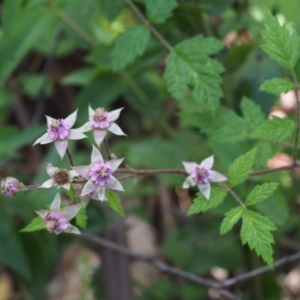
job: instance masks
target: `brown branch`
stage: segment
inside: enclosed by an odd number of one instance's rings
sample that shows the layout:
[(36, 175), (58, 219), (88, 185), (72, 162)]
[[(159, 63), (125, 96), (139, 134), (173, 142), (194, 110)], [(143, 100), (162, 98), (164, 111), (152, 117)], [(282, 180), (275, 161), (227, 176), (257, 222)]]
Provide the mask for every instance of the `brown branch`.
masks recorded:
[(70, 163), (71, 167), (74, 167), (74, 162), (71, 154), (68, 148), (67, 148), (66, 152)]
[(253, 176), (262, 175), (270, 173), (272, 173), (287, 170), (291, 170), (295, 168), (300, 166), (298, 162), (297, 162), (289, 165), (272, 169), (265, 169), (254, 171), (249, 173), (249, 176)]
[(138, 17), (150, 30), (156, 37), (165, 48), (167, 48), (167, 50), (171, 52), (174, 50), (173, 48), (166, 40), (153, 26), (149, 21), (150, 20), (146, 19), (139, 9), (131, 0), (126, 0), (127, 3), (135, 13)]
[(299, 139), (300, 121), (300, 104), (299, 87), (298, 82), (294, 69), (291, 69), (292, 76), (296, 89), (295, 93), (296, 95), (296, 117), (297, 123), (295, 137), (294, 143), (293, 158), (294, 163), (296, 163), (297, 158), (298, 144)]
[[(229, 287), (236, 284), (237, 283), (245, 281), (262, 274), (272, 271), (274, 271), (267, 266), (264, 266), (243, 274), (234, 277), (227, 280), (218, 286), (221, 288), (224, 288)], [(274, 262), (274, 269), (277, 269), (289, 263), (296, 261), (300, 259), (300, 251), (294, 254), (287, 256), (284, 257)]]
[(223, 183), (219, 183), (220, 186), (230, 193), (233, 198), (245, 209), (247, 210), (247, 207), (246, 206), (236, 193), (227, 185)]
[(173, 169), (163, 169), (145, 170), (140, 170), (129, 168), (120, 168), (115, 171), (115, 172), (122, 173), (127, 173), (132, 174), (135, 176), (151, 175), (164, 174), (175, 174), (184, 175), (188, 175), (186, 171), (177, 168)]
[(107, 141), (106, 137), (105, 139), (104, 137), (104, 143), (107, 154), (108, 159), (111, 160), (112, 158), (109, 148)]
[(86, 232), (82, 232), (82, 238), (98, 246), (104, 247), (112, 250), (127, 256), (131, 258), (136, 259), (142, 260), (152, 265), (159, 270), (164, 273), (182, 278), (197, 284), (204, 286), (208, 288), (216, 289), (219, 293), (228, 299), (236, 300), (240, 299), (230, 292), (224, 289), (216, 282), (212, 280), (201, 277), (172, 266), (168, 265), (154, 256), (147, 255), (135, 252), (127, 248), (103, 238), (91, 234)]

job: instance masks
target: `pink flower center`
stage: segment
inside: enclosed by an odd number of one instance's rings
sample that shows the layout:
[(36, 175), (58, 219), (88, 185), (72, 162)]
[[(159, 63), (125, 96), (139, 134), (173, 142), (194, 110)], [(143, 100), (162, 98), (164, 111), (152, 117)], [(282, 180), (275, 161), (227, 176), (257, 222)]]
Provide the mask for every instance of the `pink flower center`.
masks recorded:
[(107, 184), (111, 179), (112, 175), (111, 176), (112, 172), (110, 165), (106, 163), (102, 162), (103, 163), (97, 163), (92, 166), (89, 175), (91, 179), (96, 185), (103, 186)]
[(70, 126), (66, 123), (64, 119), (59, 119), (57, 120), (53, 120), (51, 125), (49, 126), (47, 130), (52, 140), (64, 140), (68, 138)]
[(193, 170), (192, 175), (192, 177), (197, 184), (209, 183), (211, 179), (211, 170), (201, 165), (199, 165)]
[(47, 213), (44, 218), (44, 222), (47, 229), (50, 233), (54, 233), (57, 234), (62, 232), (67, 228), (69, 223), (67, 219), (63, 216), (61, 212), (51, 212), (51, 211)]
[(90, 123), (93, 129), (100, 129), (104, 130), (108, 129), (111, 124), (112, 120), (108, 112), (106, 111), (102, 108), (97, 108), (94, 115), (90, 117)]

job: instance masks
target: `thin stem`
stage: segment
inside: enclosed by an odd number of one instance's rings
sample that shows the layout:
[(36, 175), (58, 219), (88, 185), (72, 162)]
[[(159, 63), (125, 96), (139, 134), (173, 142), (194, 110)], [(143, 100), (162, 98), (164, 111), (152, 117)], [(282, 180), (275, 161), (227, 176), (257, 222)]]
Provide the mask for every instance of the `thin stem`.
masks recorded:
[(71, 167), (74, 167), (74, 164), (73, 159), (70, 152), (68, 148), (67, 148), (66, 152), (70, 163)]
[(131, 8), (136, 14), (141, 21), (145, 24), (156, 37), (160, 42), (167, 50), (171, 52), (174, 50), (173, 48), (166, 40), (153, 26), (149, 21), (149, 20), (145, 18), (145, 17), (140, 11), (136, 5), (130, 0), (128, 0), (126, 1)]
[(300, 103), (299, 90), (299, 86), (295, 71), (293, 70), (295, 69), (291, 69), (292, 76), (296, 89), (296, 115), (297, 123), (295, 137), (294, 143), (293, 160), (296, 164), (297, 157), (298, 145), (299, 138), (300, 122)]
[(116, 170), (116, 172), (121, 173), (127, 173), (132, 174), (135, 176), (151, 175), (162, 174), (173, 174), (188, 175), (186, 171), (177, 168), (175, 169), (165, 169), (147, 170), (140, 170), (125, 168), (120, 168)]
[(246, 206), (236, 193), (227, 185), (223, 183), (219, 183), (220, 186), (229, 192), (234, 199), (245, 209), (247, 210), (247, 207)]
[(107, 154), (108, 159), (111, 160), (112, 158), (109, 148), (107, 141), (106, 137), (105, 139), (104, 137), (104, 143)]
[(97, 46), (96, 45), (93, 38), (84, 30), (73, 21), (67, 14), (62, 11), (61, 10), (58, 14), (59, 19), (68, 27), (80, 37), (90, 45), (93, 47)]
[(272, 169), (265, 169), (254, 171), (249, 173), (249, 176), (254, 176), (266, 174), (271, 173), (287, 170), (291, 170), (295, 168), (300, 166), (298, 162), (285, 166)]
[[(263, 266), (263, 267), (258, 268), (243, 274), (234, 277), (227, 280), (221, 284), (220, 283), (220, 287), (229, 287), (238, 283), (241, 282), (248, 280), (259, 275), (263, 274), (267, 272), (274, 271), (267, 266)], [(288, 256), (286, 256), (274, 262), (274, 269), (276, 269), (281, 267), (289, 263), (294, 262), (300, 259), (300, 251)]]
[(91, 234), (83, 231), (81, 237), (86, 240), (96, 245), (107, 248), (132, 258), (142, 260), (152, 265), (159, 270), (164, 273), (182, 278), (195, 283), (206, 287), (215, 289), (222, 295), (228, 299), (237, 300), (240, 299), (230, 292), (219, 287), (218, 283), (212, 280), (201, 277), (185, 271), (181, 269), (168, 265), (154, 256), (147, 255), (135, 252), (125, 247), (106, 239)]

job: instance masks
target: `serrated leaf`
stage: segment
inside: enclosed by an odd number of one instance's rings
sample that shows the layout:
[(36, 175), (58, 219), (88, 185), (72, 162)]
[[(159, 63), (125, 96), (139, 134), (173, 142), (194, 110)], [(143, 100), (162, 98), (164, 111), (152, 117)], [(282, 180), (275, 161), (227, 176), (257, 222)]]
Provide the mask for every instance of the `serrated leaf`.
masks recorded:
[[(189, 114), (188, 118), (193, 121), (194, 125), (200, 128), (202, 132), (203, 132), (210, 136), (212, 140), (216, 141), (220, 143), (235, 143), (239, 141), (247, 140), (249, 134), (246, 122), (232, 110), (224, 107), (221, 107), (215, 112), (197, 113), (193, 114)], [(195, 121), (192, 119), (195, 118)]]
[(172, 10), (176, 8), (178, 4), (176, 0), (163, 0), (165, 1), (157, 0), (145, 0), (147, 12), (147, 16), (150, 21), (150, 22), (158, 24), (162, 23), (168, 18), (172, 15)]
[(76, 193), (77, 194), (75, 189), (73, 185), (71, 183), (70, 188), (69, 190), (65, 189), (64, 188), (64, 192), (70, 199), (74, 199), (76, 197)]
[(228, 175), (229, 173), (229, 184), (233, 187), (242, 183), (243, 183), (248, 176), (253, 164), (255, 156), (256, 151), (256, 147), (245, 154), (236, 159), (231, 165), (230, 164)]
[(274, 78), (270, 80), (266, 80), (260, 87), (260, 90), (273, 94), (278, 95), (285, 93), (294, 89), (295, 87), (294, 83), (290, 81), (280, 78)]
[(254, 204), (265, 200), (274, 193), (278, 186), (278, 183), (272, 182), (270, 183), (265, 183), (261, 185), (256, 186), (249, 194), (246, 199), (245, 204), (248, 205), (252, 205)]
[(83, 229), (86, 229), (87, 223), (87, 219), (86, 210), (85, 208), (81, 208), (78, 213), (77, 213), (75, 217), (75, 221), (77, 226)]
[(265, 118), (260, 106), (255, 104), (254, 101), (253, 101), (246, 97), (243, 97), (242, 101), (240, 106), (243, 114), (244, 119), (250, 132), (253, 130), (265, 120)]
[(282, 27), (279, 23), (277, 18), (272, 16), (271, 11), (265, 11), (265, 29), (262, 33), (262, 36), (265, 43), (261, 47), (271, 58), (280, 64), (288, 68), (292, 68), (295, 66), (298, 56), (298, 51), (299, 41), (296, 33), (293, 31), (285, 23)]
[(220, 230), (220, 234), (222, 235), (226, 233), (232, 229), (235, 224), (239, 221), (243, 214), (243, 213), (245, 210), (241, 205), (230, 210), (225, 214), (225, 218), (223, 220), (221, 224)]
[(112, 65), (113, 71), (117, 71), (126, 67), (126, 66), (134, 61), (136, 57), (142, 55), (146, 48), (150, 35), (150, 31), (145, 25), (139, 25), (134, 27), (128, 28), (117, 36), (114, 42), (114, 47), (112, 51)]
[(248, 244), (251, 250), (255, 250), (258, 256), (261, 256), (264, 261), (268, 264), (270, 268), (273, 268), (273, 252), (272, 245), (274, 241), (271, 231), (273, 231), (277, 229), (273, 222), (268, 218), (263, 216), (258, 213), (249, 210), (244, 212), (242, 219), (242, 226), (240, 235), (243, 245)]
[(121, 205), (121, 201), (119, 197), (115, 192), (109, 191), (105, 193), (108, 200), (108, 204), (112, 210), (113, 210), (122, 217), (125, 217), (125, 214)]
[(197, 198), (195, 198), (193, 202), (188, 211), (187, 215), (189, 216), (193, 214), (197, 214), (201, 212), (204, 212), (221, 204), (227, 193), (227, 191), (226, 190), (219, 187), (212, 187), (211, 191), (211, 195), (209, 200), (206, 199), (203, 195), (199, 193)]
[(41, 230), (46, 228), (44, 222), (43, 218), (42, 218), (38, 216), (33, 219), (32, 220), (29, 224), (19, 231), (22, 232), (31, 232)]
[(283, 118), (273, 117), (273, 119), (269, 120), (267, 120), (264, 122), (251, 133), (250, 137), (252, 138), (261, 139), (265, 141), (273, 141), (278, 142), (283, 141), (290, 137), (294, 132), (296, 126), (295, 122), (287, 118)]
[(177, 45), (172, 53), (168, 56), (164, 78), (167, 80), (169, 92), (179, 101), (185, 97), (188, 89), (192, 88), (192, 92), (196, 102), (202, 105), (208, 110), (211, 110), (216, 108), (222, 95), (222, 91), (219, 84), (222, 82), (220, 75), (224, 70), (223, 66), (216, 60), (209, 57), (209, 56), (218, 52), (222, 49), (224, 45), (216, 39), (211, 37), (205, 38), (201, 35), (182, 42)]

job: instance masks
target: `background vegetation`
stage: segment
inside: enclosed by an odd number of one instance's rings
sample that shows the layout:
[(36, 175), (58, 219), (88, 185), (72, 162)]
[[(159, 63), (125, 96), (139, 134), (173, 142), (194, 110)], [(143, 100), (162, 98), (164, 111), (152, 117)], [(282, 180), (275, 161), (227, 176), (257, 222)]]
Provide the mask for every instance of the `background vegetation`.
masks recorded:
[[(125, 157), (125, 164), (138, 169), (182, 168), (181, 161), (200, 161), (214, 153), (216, 161), (214, 169), (226, 173), (231, 162), (254, 146), (258, 147), (254, 166), (259, 169), (284, 166), (292, 162), (293, 138), (285, 135), (290, 126), (277, 138), (282, 144), (249, 140), (250, 131), (271, 113), (295, 119), (295, 99), (272, 95), (260, 90), (260, 86), (265, 80), (275, 77), (291, 77), (289, 71), (269, 58), (261, 48), (264, 13), (262, 9), (269, 8), (283, 22), (292, 22), (295, 29), (300, 33), (299, 0), (257, 0), (194, 0), (176, 1), (142, 0), (132, 1), (118, 0), (14, 0), (1, 1), (0, 56), (0, 171), (1, 177), (14, 176), (26, 184), (41, 183), (47, 179), (46, 162), (50, 161), (54, 166), (68, 166), (67, 158), (61, 161), (52, 145), (44, 147), (30, 145), (45, 131), (45, 114), (57, 118), (63, 118), (78, 108), (77, 128), (87, 121), (87, 107), (105, 107), (108, 111), (125, 106), (118, 123), (129, 137), (109, 136), (110, 150), (119, 157)], [(68, 265), (61, 260), (64, 255), (81, 266), (81, 288), (75, 296), (70, 294), (64, 299), (131, 299), (221, 299), (219, 294), (200, 285), (176, 278), (155, 273), (143, 265), (139, 268), (108, 250), (101, 251), (90, 244), (66, 235), (54, 236), (45, 231), (26, 233), (19, 232), (35, 215), (35, 211), (50, 203), (56, 193), (55, 189), (24, 192), (12, 198), (0, 197), (0, 287), (11, 287), (9, 294), (12, 299), (59, 299), (52, 295), (55, 279), (62, 278), (66, 286), (68, 281), (67, 277), (61, 277)], [(162, 175), (134, 178), (123, 183), (127, 192), (121, 198), (127, 218), (123, 222), (103, 205), (92, 203), (87, 208), (88, 223), (87, 230), (122, 244), (126, 240), (131, 249), (159, 256), (166, 262), (203, 277), (220, 280), (263, 266), (263, 262), (240, 241), (238, 226), (228, 234), (220, 236), (219, 230), (224, 214), (237, 205), (229, 196), (216, 208), (207, 212), (187, 217), (187, 212), (197, 191), (191, 189), (190, 194), (180, 188), (185, 177), (180, 175)], [(275, 233), (274, 260), (300, 250), (299, 237), (299, 167), (294, 170), (268, 174), (252, 178), (235, 190), (243, 200), (256, 184), (271, 181), (279, 182), (279, 189), (270, 199), (255, 205), (255, 209), (272, 220), (278, 229)], [(231, 286), (229, 291), (245, 299), (300, 299), (300, 290), (290, 284), (291, 273), (299, 279), (299, 270), (295, 263), (279, 270)], [(169, 56), (171, 50), (180, 43), (177, 50), (190, 54), (197, 66), (195, 82), (184, 67), (176, 69), (179, 65), (178, 58)], [(78, 144), (70, 142), (72, 153), (77, 165), (86, 164), (90, 159), (91, 146), (89, 141), (82, 140)], [(75, 241), (82, 249), (94, 249), (98, 262), (91, 260), (91, 254), (83, 254), (75, 248), (64, 254)], [(214, 37), (207, 48), (199, 48), (204, 37)], [(300, 64), (296, 52), (295, 74), (300, 79)], [(139, 235), (130, 235), (134, 228), (145, 228)], [(182, 42), (195, 37), (194, 48)], [(144, 24), (143, 15), (154, 25)], [(253, 111), (253, 103), (257, 104), (261, 110)], [(147, 249), (136, 247), (149, 244)], [(247, 121), (248, 112), (253, 113)]]

